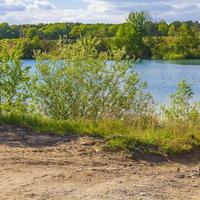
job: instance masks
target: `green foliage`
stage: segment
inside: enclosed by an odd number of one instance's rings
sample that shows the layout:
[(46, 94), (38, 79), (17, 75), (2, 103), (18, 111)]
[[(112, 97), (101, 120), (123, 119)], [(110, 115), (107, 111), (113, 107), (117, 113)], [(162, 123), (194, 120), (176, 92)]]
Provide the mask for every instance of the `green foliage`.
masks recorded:
[(165, 21), (161, 21), (158, 25), (158, 31), (161, 36), (167, 36), (169, 27), (168, 26), (168, 25)]
[(148, 20), (147, 22), (146, 20), (145, 27), (145, 32), (144, 30), (145, 36), (155, 36), (159, 35), (158, 31), (158, 27), (156, 23), (153, 22)]
[(41, 37), (44, 39), (52, 40), (57, 39), (59, 39), (59, 37), (68, 37), (70, 31), (70, 27), (67, 24), (63, 23), (56, 23), (54, 24), (50, 24), (46, 26), (45, 26), (40, 30), (41, 32)]
[(110, 63), (106, 62), (111, 55), (104, 53), (99, 54), (94, 46), (98, 45), (98, 40), (89, 38), (91, 39), (83, 39), (72, 45), (61, 46), (60, 55), (54, 54), (38, 54), (38, 60), (37, 73), (32, 81), (32, 86), (30, 86), (29, 68), (23, 68), (20, 59), (21, 53), (18, 48), (12, 52), (8, 52), (8, 48), (5, 44), (1, 50), (0, 59), (0, 95), (0, 104), (1, 108), (0, 123), (11, 123), (27, 127), (39, 132), (45, 133), (50, 132), (60, 134), (82, 134), (97, 135), (106, 140), (106, 147), (112, 150), (134, 150), (159, 154), (167, 154), (187, 152), (200, 145), (199, 120), (199, 110), (196, 104), (190, 104), (193, 94), (189, 84), (184, 81), (180, 82), (178, 86), (178, 90), (171, 96), (171, 104), (167, 107), (163, 107), (164, 121), (153, 112), (152, 98), (144, 92), (145, 84), (141, 83), (137, 74), (134, 70), (133, 63), (129, 61), (120, 61), (124, 54), (124, 50), (112, 52), (115, 61)]
[(152, 21), (150, 15), (145, 11), (130, 13), (125, 23), (119, 24), (104, 24), (100, 23), (96, 24), (68, 23), (63, 23), (41, 24), (36, 25), (32, 24), (18, 25), (10, 25), (6, 23), (0, 23), (0, 39), (11, 39), (9, 43), (13, 44), (13, 39), (17, 39), (22, 42), (23, 52), (23, 58), (33, 58), (35, 50), (40, 50), (43, 52), (49, 52), (52, 48), (56, 49), (55, 44), (61, 37), (64, 44), (72, 44), (84, 37), (98, 38), (99, 43), (97, 48), (99, 52), (105, 52), (125, 48), (127, 55), (132, 58), (142, 58), (165, 59), (181, 59), (200, 58), (200, 24), (197, 20), (196, 22), (188, 21), (184, 22), (176, 21), (169, 24), (164, 21), (156, 22)]
[(193, 104), (192, 105), (190, 101), (192, 100), (193, 96), (193, 92), (192, 92), (190, 84), (189, 84), (184, 80), (183, 80), (178, 84), (178, 88), (177, 91), (173, 94), (171, 96), (171, 105), (170, 103), (169, 107), (163, 107), (164, 114), (165, 116), (168, 120), (177, 121), (190, 121), (190, 120), (194, 121), (199, 118), (199, 108), (197, 103)]
[(7, 44), (4, 44), (0, 52), (0, 114), (1, 114), (5, 112), (9, 112), (14, 110), (19, 111), (25, 111), (26, 109), (28, 99), (30, 96), (30, 92), (28, 88), (28, 87), (30, 83), (29, 71), (29, 67), (22, 68), (22, 64), (21, 57), (22, 55), (19, 47), (15, 49), (11, 52), (9, 52)]
[(124, 54), (124, 50), (112, 52), (112, 56), (116, 58), (113, 62), (108, 62), (111, 56), (107, 53), (99, 53), (94, 47), (97, 41), (90, 39), (83, 39), (74, 44), (65, 46), (60, 53), (60, 57), (49, 54), (40, 56), (37, 64), (38, 78), (38, 97), (45, 114), (54, 118), (63, 119), (78, 119), (82, 118), (96, 120), (98, 119), (113, 118), (121, 119), (128, 116), (144, 115), (151, 112), (152, 99), (150, 95), (144, 92), (146, 85), (145, 83), (141, 83), (137, 74), (134, 70), (134, 64), (130, 61), (120, 61)]
[(168, 32), (169, 36), (167, 37), (148, 37), (145, 41), (146, 46), (148, 47), (152, 58), (159, 59), (182, 59), (199, 58), (200, 56), (200, 50), (199, 45), (200, 47), (200, 43), (199, 34), (195, 33), (193, 29), (190, 29), (188, 25), (183, 23), (175, 32), (175, 26), (171, 25)]
[(126, 51), (126, 54), (131, 56), (132, 57), (141, 57), (141, 56), (143, 52), (144, 45), (143, 41), (143, 37), (145, 32), (145, 23), (147, 22), (148, 18), (148, 14), (145, 12), (137, 12), (135, 13), (130, 13), (127, 19), (127, 22), (121, 25), (120, 26), (114, 38), (114, 46), (115, 46), (119, 49), (125, 47)]
[(199, 39), (195, 34), (194, 31), (190, 29), (188, 25), (185, 23), (183, 23), (179, 29), (179, 36), (176, 42), (177, 49), (177, 53), (179, 51), (183, 56), (185, 58), (189, 58), (198, 57), (200, 52), (199, 49), (199, 44), (200, 46)]
[(21, 40), (20, 43), (21, 43), (20, 47), (23, 54), (24, 55), (22, 55), (24, 59), (28, 59), (30, 58), (32, 59), (34, 55), (34, 51), (42, 50), (43, 48), (42, 49), (42, 44), (40, 40), (38, 40), (40, 39), (36, 37), (32, 39), (33, 40), (27, 39)]
[(36, 36), (37, 38), (37, 28), (35, 27), (31, 27), (26, 30), (26, 35), (25, 33), (26, 38), (31, 39), (35, 38)]
[(189, 152), (195, 148), (200, 146), (200, 142), (199, 123), (197, 123), (190, 129), (177, 129), (176, 127), (172, 128), (171, 126), (165, 125), (160, 126), (160, 128), (156, 126), (148, 126), (143, 130), (134, 125), (134, 123), (129, 124), (125, 121), (111, 120), (98, 120), (95, 124), (91, 121), (83, 120), (58, 120), (52, 119), (39, 115), (35, 115), (23, 113), (11, 113), (0, 117), (0, 123), (14, 124), (29, 128), (35, 131), (42, 133), (53, 133), (61, 135), (69, 134), (73, 134), (84, 135), (82, 134), (99, 136), (106, 141), (106, 149), (113, 150), (117, 151), (122, 150), (138, 151), (144, 153), (151, 153), (164, 155), (169, 154), (176, 154), (180, 153)]
[(169, 26), (168, 35), (169, 36), (175, 36), (176, 34), (176, 28), (174, 24), (173, 24)]
[(145, 26), (146, 22), (150, 20), (150, 16), (147, 12), (143, 11), (140, 12), (130, 13), (127, 19), (127, 23), (131, 24), (131, 25), (135, 31), (136, 33), (137, 31), (138, 35), (142, 35), (144, 34)]

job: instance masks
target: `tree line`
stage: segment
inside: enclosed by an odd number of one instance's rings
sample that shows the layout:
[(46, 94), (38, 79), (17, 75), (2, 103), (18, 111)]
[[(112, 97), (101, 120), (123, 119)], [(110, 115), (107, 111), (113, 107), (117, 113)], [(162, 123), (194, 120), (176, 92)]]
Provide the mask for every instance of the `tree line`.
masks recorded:
[(141, 11), (143, 12), (130, 13), (125, 22), (121, 24), (104, 24), (100, 23), (96, 24), (68, 23), (38, 24), (10, 25), (6, 23), (0, 23), (0, 40), (8, 39), (11, 46), (19, 42), (21, 43), (22, 50), (25, 58), (32, 58), (34, 54), (34, 50), (49, 51), (53, 49), (56, 45), (58, 40), (66, 44), (71, 44), (82, 38), (96, 38), (98, 41), (96, 47), (99, 52), (103, 52), (112, 50), (125, 48), (127, 55), (131, 57), (162, 59), (200, 58), (200, 23), (197, 21), (188, 21), (184, 22), (176, 21), (168, 24), (166, 21), (162, 20), (158, 22), (154, 22), (151, 17), (147, 12)]

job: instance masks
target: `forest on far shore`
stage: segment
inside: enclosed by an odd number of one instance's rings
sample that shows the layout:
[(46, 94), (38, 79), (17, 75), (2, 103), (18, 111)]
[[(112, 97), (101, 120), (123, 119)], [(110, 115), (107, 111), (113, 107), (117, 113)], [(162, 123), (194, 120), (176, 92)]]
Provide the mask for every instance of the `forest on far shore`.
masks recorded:
[(15, 46), (19, 42), (23, 53), (23, 58), (33, 58), (35, 50), (50, 51), (55, 48), (60, 41), (64, 44), (74, 43), (81, 38), (89, 37), (97, 39), (96, 48), (99, 52), (109, 51), (115, 49), (120, 49), (125, 48), (127, 55), (131, 57), (158, 59), (191, 59), (200, 58), (200, 21), (185, 21), (187, 22), (176, 21), (168, 24), (164, 19), (158, 22), (153, 21), (151, 16), (147, 12), (141, 11), (142, 12), (130, 13), (124, 23), (120, 24), (105, 24), (101, 23), (95, 24), (70, 23), (34, 24), (12, 25), (5, 23), (0, 23), (0, 44), (6, 40), (11, 47)]

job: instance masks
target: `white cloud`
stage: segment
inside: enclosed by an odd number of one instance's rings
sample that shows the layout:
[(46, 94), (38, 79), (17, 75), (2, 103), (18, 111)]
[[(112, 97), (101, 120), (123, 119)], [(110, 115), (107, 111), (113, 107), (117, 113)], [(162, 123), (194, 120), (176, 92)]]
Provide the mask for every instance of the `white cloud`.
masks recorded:
[(27, 10), (44, 10), (55, 9), (55, 6), (51, 4), (46, 0), (40, 1), (42, 0), (28, 0), (29, 2), (33, 2), (27, 5)]
[(49, 3), (48, 0), (0, 0), (0, 11), (7, 12), (16, 12), (29, 10), (34, 9), (52, 9), (55, 7)]
[[(118, 0), (95, 0), (96, 4), (98, 2), (105, 3), (109, 12), (109, 14), (107, 11), (106, 15), (111, 16), (112, 16), (112, 20), (117, 22), (118, 21), (124, 17), (125, 18), (128, 14), (129, 12), (133, 11), (133, 12), (142, 10), (146, 10), (149, 11), (156, 20), (166, 19), (167, 21), (182, 20), (200, 20), (200, 0), (122, 0), (124, 1)], [(94, 4), (94, 0), (88, 0), (92, 6), (93, 3)]]
[[(39, 21), (40, 15), (42, 16), (46, 13), (48, 13), (47, 10), (51, 12), (55, 9), (57, 8), (48, 1), (49, 0), (0, 0), (0, 21), (8, 22), (13, 24), (14, 23), (23, 23), (36, 22), (33, 20), (38, 19)], [(44, 17), (43, 20), (45, 21)]]
[[(0, 22), (5, 21), (11, 23), (32, 23), (47, 22), (66, 21), (94, 23), (95, 22), (105, 22), (118, 23), (124, 21), (130, 11), (136, 11), (145, 10), (149, 11), (156, 20), (165, 19), (168, 21), (179, 20), (200, 20), (200, 0), (133, 0), (80, 0), (86, 4), (86, 8), (72, 9), (62, 9), (57, 7), (50, 2), (50, 0), (0, 0)], [(66, 6), (68, 0), (62, 0), (66, 2)]]

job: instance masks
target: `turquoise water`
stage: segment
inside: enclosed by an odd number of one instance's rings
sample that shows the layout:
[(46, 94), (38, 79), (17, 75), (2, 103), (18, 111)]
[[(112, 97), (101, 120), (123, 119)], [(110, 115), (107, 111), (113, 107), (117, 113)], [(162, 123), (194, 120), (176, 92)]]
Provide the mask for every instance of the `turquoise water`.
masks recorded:
[[(200, 60), (184, 60), (172, 61), (150, 60), (144, 60), (140, 62), (139, 62), (136, 67), (136, 71), (140, 74), (141, 79), (147, 81), (148, 85), (148, 89), (154, 97), (155, 101), (159, 103), (168, 103), (169, 101), (170, 94), (175, 91), (176, 91), (178, 82), (184, 78), (187, 81), (192, 85), (192, 89), (194, 93), (194, 100), (196, 101), (200, 101)], [(34, 60), (24, 60), (24, 65), (28, 65), (34, 68), (35, 62)]]

